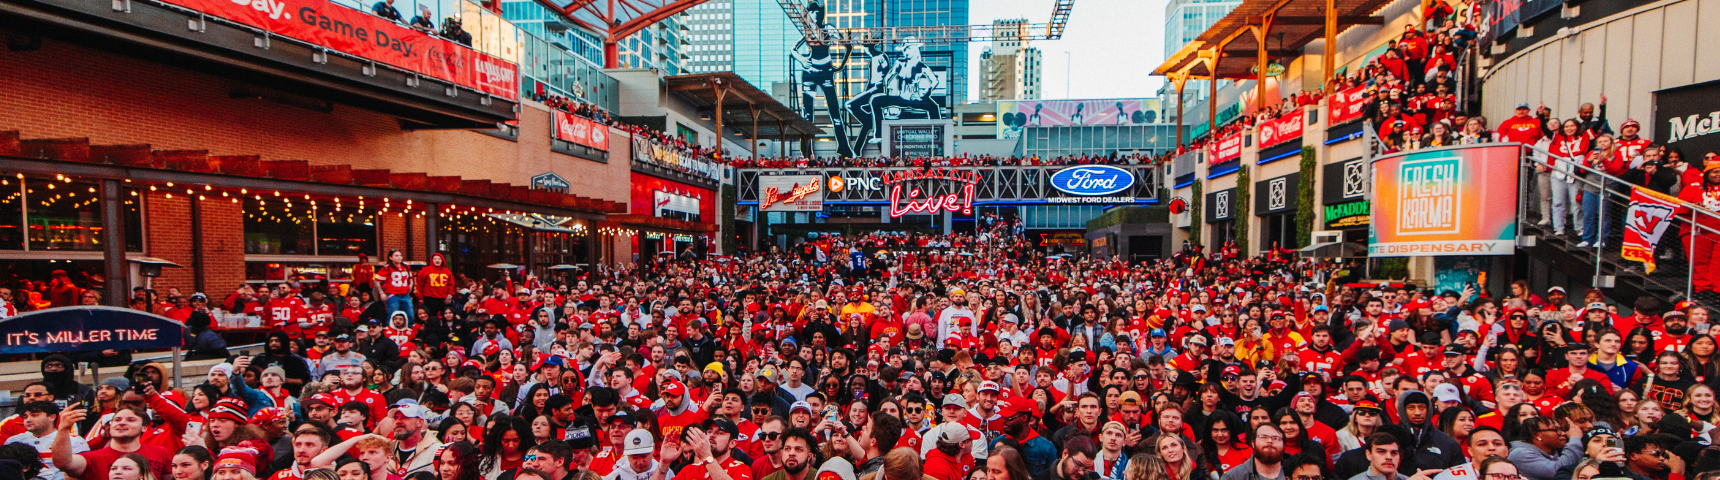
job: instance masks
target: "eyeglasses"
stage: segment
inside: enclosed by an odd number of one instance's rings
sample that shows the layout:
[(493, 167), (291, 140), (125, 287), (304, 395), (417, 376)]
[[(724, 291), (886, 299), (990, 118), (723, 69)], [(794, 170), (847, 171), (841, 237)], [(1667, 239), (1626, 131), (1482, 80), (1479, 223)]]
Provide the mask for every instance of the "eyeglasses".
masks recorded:
[(52, 393), (34, 393), (26, 392), (20, 395), (20, 396), (24, 398), (47, 398), (52, 397)]
[(782, 434), (782, 432), (765, 432), (761, 431), (761, 432), (756, 433), (756, 437), (761, 440), (775, 440), (779, 438)]
[(1489, 480), (1518, 480), (1523, 477), (1516, 473), (1488, 473), (1484, 476)]
[(1296, 475), (1290, 480), (1321, 480), (1323, 477), (1319, 475)]

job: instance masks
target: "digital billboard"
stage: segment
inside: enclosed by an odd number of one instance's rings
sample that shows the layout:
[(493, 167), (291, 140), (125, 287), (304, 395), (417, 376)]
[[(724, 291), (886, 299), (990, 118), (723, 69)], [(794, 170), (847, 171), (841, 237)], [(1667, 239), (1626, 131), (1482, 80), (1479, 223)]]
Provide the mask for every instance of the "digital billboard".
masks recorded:
[(1369, 256), (1374, 257), (1485, 255), (1508, 255), (1513, 253), (1515, 242), (1520, 147), (1516, 144), (1490, 144), (1411, 151), (1379, 158), (1373, 163), (1374, 193), (1370, 225)]

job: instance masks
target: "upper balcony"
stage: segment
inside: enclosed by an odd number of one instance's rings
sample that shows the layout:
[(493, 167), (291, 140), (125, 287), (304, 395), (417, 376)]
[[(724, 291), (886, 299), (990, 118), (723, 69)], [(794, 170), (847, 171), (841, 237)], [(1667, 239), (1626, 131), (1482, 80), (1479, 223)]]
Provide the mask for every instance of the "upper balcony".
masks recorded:
[(337, 104), (347, 105), (397, 116), (405, 129), (488, 128), (515, 119), (519, 85), (519, 32), (499, 16), (478, 5), (459, 0), (438, 0), (453, 5), (440, 15), (424, 4), (400, 8), (403, 20), (421, 16), (431, 19), (428, 30), (464, 23), (471, 39), (458, 42), (409, 27), (352, 7), (323, 0), (256, 0), (246, 3), (223, 0), (0, 0), (0, 17), (11, 17), (11, 27), (26, 35), (47, 37), (208, 73)]

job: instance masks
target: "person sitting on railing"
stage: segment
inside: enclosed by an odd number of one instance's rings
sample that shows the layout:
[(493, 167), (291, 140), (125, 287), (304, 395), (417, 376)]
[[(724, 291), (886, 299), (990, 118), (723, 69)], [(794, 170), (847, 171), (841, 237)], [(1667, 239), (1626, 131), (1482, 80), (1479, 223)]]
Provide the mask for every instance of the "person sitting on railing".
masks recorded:
[(463, 30), (461, 20), (451, 16), (444, 19), (442, 26), (441, 36), (448, 39), (469, 47), (471, 46), (473, 40), (471, 35)]

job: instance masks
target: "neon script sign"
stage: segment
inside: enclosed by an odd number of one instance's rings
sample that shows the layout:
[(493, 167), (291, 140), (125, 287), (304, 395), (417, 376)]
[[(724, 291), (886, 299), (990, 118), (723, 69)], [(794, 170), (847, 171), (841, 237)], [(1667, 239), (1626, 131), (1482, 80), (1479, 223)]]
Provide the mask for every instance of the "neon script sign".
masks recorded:
[(813, 181), (793, 187), (786, 195), (782, 194), (779, 189), (775, 186), (766, 187), (763, 193), (763, 208), (768, 208), (772, 205), (778, 203), (792, 203), (797, 202), (808, 195), (819, 192), (821, 186), (821, 182)]
[[(980, 175), (978, 171), (964, 170), (951, 170), (943, 168), (929, 168), (921, 170), (911, 170), (896, 172), (885, 175), (884, 181), (889, 187), (890, 217), (895, 218), (910, 214), (933, 214), (941, 211), (960, 212), (965, 215), (971, 215), (976, 190)], [(946, 180), (963, 184), (959, 190), (940, 195), (932, 195), (917, 187), (909, 186), (905, 197), (903, 183), (917, 180)]]

